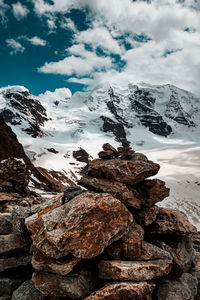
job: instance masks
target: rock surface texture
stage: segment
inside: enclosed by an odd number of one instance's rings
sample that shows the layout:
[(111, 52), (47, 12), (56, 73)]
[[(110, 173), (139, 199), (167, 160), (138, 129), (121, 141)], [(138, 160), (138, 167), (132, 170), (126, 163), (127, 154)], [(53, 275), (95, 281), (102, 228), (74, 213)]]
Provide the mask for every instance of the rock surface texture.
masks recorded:
[(78, 186), (68, 188), (55, 197), (44, 201), (24, 198), (15, 192), (8, 189), (0, 194), (0, 300), (26, 300), (30, 299), (45, 300), (73, 299), (98, 300), (199, 300), (200, 290), (200, 260), (199, 235), (194, 227), (183, 213), (156, 206), (156, 203), (161, 201), (170, 194), (164, 182), (158, 179), (148, 179), (151, 175), (156, 175), (159, 169), (159, 165), (149, 161), (145, 155), (133, 151), (127, 141), (123, 141), (122, 146), (117, 149), (108, 144), (103, 145), (103, 150), (99, 154), (100, 158), (89, 162), (84, 170), (80, 183), (87, 191)]

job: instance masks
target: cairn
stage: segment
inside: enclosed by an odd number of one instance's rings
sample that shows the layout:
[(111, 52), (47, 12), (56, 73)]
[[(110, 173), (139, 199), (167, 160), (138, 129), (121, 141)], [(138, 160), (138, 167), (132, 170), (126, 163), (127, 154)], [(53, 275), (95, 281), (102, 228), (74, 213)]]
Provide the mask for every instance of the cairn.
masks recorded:
[[(147, 179), (158, 173), (160, 166), (150, 160), (143, 154), (134, 151), (128, 143), (123, 143), (122, 147), (116, 149), (109, 144), (103, 144), (103, 150), (99, 154), (99, 158), (89, 161), (78, 186), (68, 188), (56, 197), (40, 204), (34, 204), (29, 208), (14, 208), (13, 218), (11, 222), (16, 230), (14, 234), (28, 239), (30, 233), (32, 242), (30, 253), (33, 270), (32, 278), (23, 282), (11, 295), (0, 295), (1, 299), (23, 300), (34, 299), (63, 299), (106, 300), (134, 299), (149, 300), (153, 299), (162, 300), (184, 300), (188, 299), (198, 300), (200, 276), (198, 252), (195, 251), (191, 237), (196, 241), (198, 234), (196, 229), (182, 212), (156, 206), (156, 203), (161, 201), (169, 195), (169, 191), (164, 182), (158, 179)], [(0, 237), (7, 241), (9, 236), (4, 232)], [(12, 259), (12, 251), (16, 249), (14, 244), (10, 255)], [(0, 242), (0, 249), (2, 254), (2, 246)], [(6, 216), (1, 216), (4, 221)], [(2, 279), (0, 274), (0, 285)]]

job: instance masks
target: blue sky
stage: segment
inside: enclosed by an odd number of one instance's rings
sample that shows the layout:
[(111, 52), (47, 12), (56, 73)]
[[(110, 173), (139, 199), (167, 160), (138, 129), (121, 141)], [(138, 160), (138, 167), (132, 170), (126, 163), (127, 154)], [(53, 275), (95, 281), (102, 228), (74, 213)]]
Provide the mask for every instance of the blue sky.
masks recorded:
[(141, 81), (156, 84), (170, 83), (199, 94), (200, 90), (199, 82), (200, 76), (200, 0), (152, 0), (147, 1), (137, 0), (103, 0), (99, 1), (83, 0), (0, 0), (0, 63), (1, 67), (0, 80), (0, 86), (15, 85), (23, 85), (36, 95), (47, 90), (53, 91), (57, 88), (66, 87), (73, 91), (91, 89), (98, 84), (108, 81), (121, 82), (131, 81), (136, 83)]

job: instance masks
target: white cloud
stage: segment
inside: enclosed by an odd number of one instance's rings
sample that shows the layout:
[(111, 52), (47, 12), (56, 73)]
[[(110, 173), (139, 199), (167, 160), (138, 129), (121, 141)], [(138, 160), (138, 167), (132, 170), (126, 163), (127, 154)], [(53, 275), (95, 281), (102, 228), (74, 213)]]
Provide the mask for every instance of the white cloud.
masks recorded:
[(56, 62), (45, 63), (41, 68), (40, 66), (39, 71), (43, 73), (51, 73), (71, 76), (72, 75), (74, 74), (78, 76), (83, 76), (87, 75), (96, 70), (103, 70), (105, 71), (112, 66), (112, 62), (110, 57), (102, 57), (98, 56), (94, 53), (86, 50), (82, 44), (78, 44), (80, 45), (75, 45), (68, 49), (71, 54), (71, 56), (69, 56), (60, 61)]
[(11, 55), (19, 53), (23, 53), (25, 49), (21, 44), (22, 43), (20, 43), (13, 39), (7, 39), (6, 42), (8, 47), (10, 47), (12, 49), (10, 53)]
[(70, 18), (64, 17), (63, 17), (60, 22), (60, 27), (64, 29), (68, 29), (74, 32), (78, 31), (77, 30), (75, 24)]
[(6, 12), (9, 8), (10, 7), (6, 4), (5, 4), (3, 0), (0, 0), (0, 22), (1, 24), (5, 24), (8, 20), (7, 15), (6, 17)]
[(46, 42), (47, 44), (46, 40), (44, 40), (36, 36), (35, 36), (31, 38), (26, 37), (22, 37), (26, 40), (29, 41), (32, 45), (39, 46), (46, 46)]
[(93, 49), (95, 49), (98, 47), (100, 47), (112, 53), (120, 54), (121, 53), (121, 49), (118, 43), (112, 36), (108, 29), (104, 27), (93, 27), (95, 28), (91, 28), (85, 31), (78, 32), (75, 38), (76, 41), (80, 43), (84, 43), (92, 45)]
[[(68, 50), (69, 56), (60, 61), (46, 63), (40, 70), (40, 72), (61, 74), (70, 76), (74, 75), (69, 81), (93, 85), (97, 84), (103, 81), (115, 80), (146, 81), (153, 84), (162, 83), (171, 83), (179, 86), (200, 93), (199, 83), (200, 77), (199, 43), (200, 39), (200, 2), (195, 0), (187, 0), (183, 1), (173, 0), (152, 0), (149, 4), (145, 1), (119, 0), (103, 0), (99, 1), (83, 0), (52, 0), (50, 5), (42, 0), (31, 0), (34, 2), (35, 10), (38, 15), (47, 14), (54, 16), (58, 13), (63, 14), (73, 8), (80, 8), (87, 7), (89, 11), (88, 17), (93, 25), (87, 30), (78, 32), (73, 26), (68, 17), (65, 22), (60, 21), (60, 26), (65, 26), (75, 32), (74, 37), (75, 45)], [(119, 54), (121, 58), (126, 64), (124, 68), (119, 71), (114, 64), (110, 57), (101, 57), (96, 54), (96, 50), (99, 46), (109, 55), (110, 53)], [(152, 39), (146, 43), (140, 43), (134, 39), (134, 34), (144, 34)], [(93, 50), (93, 53), (85, 50), (82, 44), (89, 44)], [(122, 43), (127, 41), (132, 49), (126, 50)], [(180, 50), (166, 56), (162, 55), (167, 51), (176, 50)], [(189, 32), (184, 32), (185, 28), (194, 28)], [(107, 66), (105, 63), (107, 58)]]
[(20, 2), (16, 2), (18, 3), (12, 4), (13, 13), (16, 19), (19, 20), (20, 20), (26, 17), (29, 12), (29, 11), (26, 6), (22, 5)]

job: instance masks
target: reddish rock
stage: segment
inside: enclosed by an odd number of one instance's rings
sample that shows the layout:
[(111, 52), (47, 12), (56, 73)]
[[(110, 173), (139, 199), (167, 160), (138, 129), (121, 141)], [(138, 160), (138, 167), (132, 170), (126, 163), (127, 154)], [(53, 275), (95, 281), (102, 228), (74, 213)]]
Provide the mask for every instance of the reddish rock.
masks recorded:
[(121, 259), (119, 260), (128, 259), (132, 259), (136, 257), (140, 257), (142, 253), (142, 249), (144, 240), (144, 231), (140, 225), (139, 225), (134, 222), (131, 226), (128, 234), (124, 236), (118, 241), (114, 243), (110, 246), (107, 249), (108, 254), (114, 258), (115, 259)]
[(124, 280), (133, 281), (137, 281), (152, 280), (150, 279), (161, 277), (170, 273), (172, 266), (172, 259), (164, 259), (162, 260), (140, 261), (118, 261), (120, 260), (112, 261), (101, 261), (98, 266), (99, 268), (99, 278), (105, 279)]
[(29, 175), (28, 170), (23, 160), (21, 160), (14, 158), (10, 158), (0, 162), (0, 192), (18, 193), (19, 194), (25, 196), (29, 193), (28, 185), (29, 179)]
[(153, 206), (149, 208), (146, 208), (142, 210), (138, 213), (135, 216), (135, 217), (137, 221), (142, 227), (146, 227), (153, 223), (156, 219), (158, 214), (159, 214), (160, 208), (157, 206)]
[(27, 241), (21, 236), (19, 236), (14, 234), (10, 234), (8, 235), (0, 235), (0, 254), (7, 253), (12, 251), (16, 251), (23, 250), (27, 249), (28, 245)]
[(165, 198), (169, 196), (169, 189), (165, 187), (165, 183), (159, 179), (149, 180), (142, 181), (140, 184), (131, 187), (119, 182), (107, 179), (101, 178), (97, 178), (90, 176), (83, 176), (79, 182), (79, 184), (83, 186), (88, 189), (99, 192), (105, 192), (109, 193), (121, 201), (125, 204), (134, 208), (139, 209), (143, 207), (151, 207), (155, 203), (161, 201)]
[(143, 282), (138, 283), (128, 282), (114, 282), (106, 285), (104, 287), (90, 295), (90, 296), (84, 299), (85, 300), (105, 300), (103, 299), (110, 300), (152, 300), (152, 293), (155, 287), (155, 284), (151, 283)]
[(54, 191), (58, 192), (59, 191), (58, 184), (57, 184), (50, 180), (50, 178), (43, 176), (39, 171), (32, 163), (28, 157), (25, 153), (23, 147), (19, 142), (16, 135), (15, 134), (12, 130), (5, 122), (2, 116), (0, 116), (0, 161), (8, 159), (12, 157), (19, 159), (23, 159), (26, 165), (28, 170), (36, 177), (39, 182), (41, 182), (40, 186), (46, 190), (49, 191)]
[(111, 151), (116, 155), (114, 156), (118, 156), (119, 155), (117, 150), (110, 144), (109, 143), (105, 143), (105, 145), (104, 143), (102, 147), (104, 151)]
[(137, 198), (137, 194), (135, 190), (129, 188), (124, 184), (119, 182), (101, 178), (97, 178), (88, 176), (83, 176), (79, 182), (80, 185), (90, 190), (92, 190), (98, 192), (105, 192), (109, 193), (114, 197), (115, 197), (125, 204), (140, 210), (141, 206), (141, 201)]
[(92, 258), (103, 252), (106, 247), (122, 237), (123, 235), (127, 233), (132, 222), (133, 218), (131, 214), (121, 202), (108, 194), (99, 194), (91, 192), (86, 192), (74, 198), (67, 203), (47, 213), (42, 214), (39, 216), (36, 214), (26, 219), (26, 226), (32, 233), (32, 237), (35, 247), (48, 256), (56, 257), (54, 253), (50, 253), (49, 249), (53, 246), (54, 250), (59, 252), (64, 251), (72, 253), (75, 257), (84, 258)]
[(137, 194), (137, 198), (141, 201), (141, 207), (152, 207), (153, 205), (154, 204), (161, 201), (167, 197), (169, 196), (169, 188), (166, 188), (165, 186), (165, 182), (161, 180), (157, 179), (152, 179), (154, 180), (146, 180), (142, 182), (135, 186), (134, 185), (134, 190), (135, 188)]
[(140, 257), (137, 258), (137, 260), (148, 260), (165, 259), (172, 259), (171, 253), (166, 250), (164, 250), (152, 244), (145, 242), (144, 241), (142, 249), (142, 253)]
[(99, 158), (104, 159), (108, 159), (112, 158), (116, 156), (114, 152), (110, 150), (106, 150), (108, 151), (100, 151), (98, 154)]
[(44, 272), (55, 273), (62, 276), (66, 275), (71, 272), (76, 265), (81, 261), (79, 258), (76, 258), (71, 255), (69, 255), (60, 259), (57, 260), (52, 258), (47, 257), (40, 252), (36, 249), (35, 249), (33, 254), (32, 261), (32, 266), (38, 271)]
[[(195, 226), (190, 223), (186, 215), (182, 212), (166, 208), (162, 208), (160, 207), (157, 209), (150, 209), (149, 213), (154, 211), (155, 215), (153, 216), (149, 216), (152, 221), (153, 219), (152, 223), (145, 228), (145, 232), (149, 234), (167, 234), (171, 235), (172, 234), (176, 235), (194, 233), (192, 232), (197, 232), (197, 230)], [(143, 219), (143, 224), (146, 225), (146, 224)], [(148, 224), (150, 223), (147, 217)], [(148, 210), (146, 212), (148, 215)]]
[(64, 297), (68, 297), (74, 299), (80, 299), (86, 296), (94, 290), (95, 284), (95, 280), (93, 276), (89, 271), (85, 270), (80, 271), (75, 273), (71, 273), (66, 276), (62, 276), (53, 274), (34, 272), (32, 279), (36, 288), (44, 295), (49, 296)]
[(157, 174), (159, 170), (160, 166), (159, 165), (148, 160), (143, 160), (136, 156), (131, 160), (124, 160), (116, 158), (111, 159), (107, 160), (100, 159), (96, 159), (90, 162), (88, 168), (87, 175), (91, 176), (100, 177), (117, 181), (127, 184), (135, 184), (140, 182), (149, 177)]

